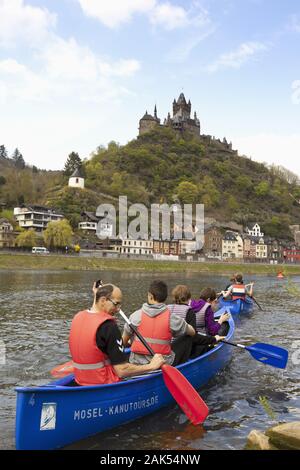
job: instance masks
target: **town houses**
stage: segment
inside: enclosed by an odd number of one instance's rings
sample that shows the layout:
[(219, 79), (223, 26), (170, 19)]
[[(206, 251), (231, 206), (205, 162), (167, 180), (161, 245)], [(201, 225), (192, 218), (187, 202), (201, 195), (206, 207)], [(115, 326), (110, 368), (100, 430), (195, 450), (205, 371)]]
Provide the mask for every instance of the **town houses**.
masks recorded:
[[(288, 227), (295, 240), (279, 239), (265, 235), (258, 222), (254, 222), (244, 227), (233, 222), (225, 223), (218, 222), (213, 219), (207, 219), (204, 225), (202, 243), (193, 238), (193, 228), (190, 229), (189, 237), (179, 236), (176, 230), (171, 231), (171, 239), (147, 238), (132, 239), (128, 236), (114, 236), (112, 223), (105, 222), (92, 211), (83, 211), (74, 236), (83, 253), (98, 256), (111, 256), (125, 258), (143, 257), (144, 259), (202, 261), (250, 263), (300, 263), (300, 225), (295, 225)], [(52, 208), (29, 204), (14, 208), (14, 227), (11, 221), (4, 218), (0, 219), (0, 249), (12, 249), (16, 247), (15, 239), (18, 233), (15, 229), (24, 230), (32, 229), (42, 234), (49, 222), (63, 220), (64, 216)], [(80, 173), (74, 172), (70, 179), (72, 185), (80, 185), (80, 189), (84, 189), (84, 181)]]

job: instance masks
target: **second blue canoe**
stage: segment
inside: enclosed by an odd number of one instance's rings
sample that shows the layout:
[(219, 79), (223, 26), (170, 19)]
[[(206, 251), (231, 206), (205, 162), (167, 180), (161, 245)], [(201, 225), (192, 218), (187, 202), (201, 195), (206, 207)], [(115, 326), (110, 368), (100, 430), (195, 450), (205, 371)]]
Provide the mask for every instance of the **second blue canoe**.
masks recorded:
[(241, 299), (233, 300), (226, 300), (222, 297), (220, 297), (219, 300), (219, 307), (222, 308), (224, 307), (229, 309), (227, 310), (232, 314), (238, 314), (249, 313), (253, 308), (254, 303), (252, 299), (248, 297), (247, 296), (245, 300)]

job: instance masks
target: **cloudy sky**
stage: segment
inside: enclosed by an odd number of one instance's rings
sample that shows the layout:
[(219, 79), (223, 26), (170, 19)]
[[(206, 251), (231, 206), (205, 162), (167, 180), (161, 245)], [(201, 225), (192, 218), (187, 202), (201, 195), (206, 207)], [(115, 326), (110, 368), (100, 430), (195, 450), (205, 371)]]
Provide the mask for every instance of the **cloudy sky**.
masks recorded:
[(171, 109), (172, 100), (183, 91), (200, 117), (202, 132), (232, 141), (234, 148), (256, 160), (283, 165), (300, 175), (300, 0), (41, 0), (0, 0), (0, 144), (4, 144), (10, 153), (18, 146), (27, 162), (43, 168), (61, 169), (70, 151), (77, 151), (82, 158), (87, 157), (99, 145), (104, 145), (113, 139), (123, 144), (137, 136), (139, 119), (145, 111), (152, 112), (156, 102), (159, 117), (164, 118)]

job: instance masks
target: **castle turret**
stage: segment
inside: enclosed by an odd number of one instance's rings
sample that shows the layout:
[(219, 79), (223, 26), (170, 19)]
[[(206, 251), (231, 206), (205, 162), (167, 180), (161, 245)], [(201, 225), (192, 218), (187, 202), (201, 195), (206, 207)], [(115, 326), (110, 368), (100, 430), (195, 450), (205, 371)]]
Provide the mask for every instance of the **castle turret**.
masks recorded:
[(153, 116), (149, 114), (148, 115), (147, 109), (145, 115), (140, 119), (139, 124), (139, 135), (141, 135), (151, 130), (156, 127), (160, 123), (160, 119), (157, 118), (157, 114), (156, 105), (155, 108), (154, 113), (155, 115)]
[(84, 189), (84, 178), (81, 172), (80, 168), (77, 168), (72, 174), (69, 180), (68, 186), (71, 187), (82, 189)]

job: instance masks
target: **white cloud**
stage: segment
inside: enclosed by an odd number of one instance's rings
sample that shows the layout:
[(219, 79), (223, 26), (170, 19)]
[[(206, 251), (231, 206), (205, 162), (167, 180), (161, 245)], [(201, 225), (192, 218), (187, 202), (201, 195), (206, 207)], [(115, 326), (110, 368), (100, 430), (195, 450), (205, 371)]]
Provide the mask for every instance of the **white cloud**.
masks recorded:
[(245, 42), (240, 45), (236, 50), (231, 52), (222, 54), (218, 59), (207, 67), (207, 71), (211, 72), (215, 72), (222, 68), (233, 68), (238, 69), (251, 58), (252, 58), (258, 53), (264, 52), (268, 49), (267, 45), (262, 43), (256, 42)]
[(299, 15), (292, 15), (290, 18), (287, 28), (290, 32), (291, 31), (295, 32), (300, 33), (300, 19)]
[(178, 45), (174, 47), (168, 55), (168, 60), (172, 62), (182, 62), (186, 60), (189, 56), (192, 51), (204, 40), (215, 32), (217, 28), (217, 25), (213, 23), (211, 19), (208, 11), (203, 8), (196, 2), (195, 2), (190, 10), (189, 9), (188, 19), (190, 26), (188, 34), (185, 34)]
[(51, 101), (57, 98), (64, 99), (72, 98), (76, 96), (76, 100), (96, 102), (103, 102), (113, 98), (118, 98), (122, 95), (130, 93), (123, 84), (118, 82), (135, 74), (140, 68), (139, 62), (134, 59), (122, 59), (115, 61), (105, 60), (93, 53), (89, 48), (80, 46), (75, 39), (64, 40), (54, 36), (52, 39), (39, 54), (41, 64), (39, 70), (35, 71), (13, 59), (8, 59), (0, 62), (1, 86), (0, 98), (2, 102), (9, 101), (10, 98), (29, 101)]
[(49, 32), (56, 24), (56, 15), (50, 13), (47, 9), (35, 7), (29, 5), (25, 5), (23, 0), (0, 0), (0, 45), (5, 46), (13, 46), (22, 41), (26, 41), (26, 43), (34, 44), (43, 41), (47, 36)]
[(48, 93), (47, 92), (48, 85), (47, 80), (30, 70), (29, 68), (13, 59), (7, 59), (0, 62), (0, 103), (8, 102), (12, 99), (19, 101), (19, 100), (26, 101), (44, 101)]
[(118, 27), (121, 24), (130, 21), (133, 15), (137, 13), (147, 13), (153, 9), (156, 3), (156, 0), (78, 0), (83, 11), (87, 16), (96, 18), (106, 26), (112, 28)]
[(101, 23), (110, 28), (115, 28), (124, 23), (128, 23), (136, 14), (143, 14), (147, 16), (151, 24), (161, 27), (169, 31), (178, 28), (182, 28), (193, 24), (198, 27), (202, 20), (202, 13), (200, 5), (197, 1), (192, 2), (192, 8), (186, 9), (181, 6), (175, 5), (169, 1), (149, 0), (77, 0), (85, 14), (90, 17), (98, 19)]
[(292, 103), (297, 105), (300, 104), (300, 80), (294, 80), (292, 84), (292, 89), (294, 90), (291, 97)]
[(46, 67), (47, 74), (52, 78), (61, 78), (67, 80), (90, 82), (96, 81), (102, 77), (106, 78), (119, 77), (129, 77), (138, 71), (140, 67), (139, 61), (132, 59), (121, 59), (115, 62), (103, 59), (95, 54), (87, 47), (80, 46), (74, 38), (67, 40), (58, 37), (45, 48), (42, 54)]
[(261, 134), (243, 137), (237, 137), (232, 139), (233, 147), (239, 150), (239, 154), (244, 154), (260, 162), (266, 162), (269, 164), (281, 165), (300, 175), (300, 134), (283, 135), (273, 134)]
[(189, 20), (187, 11), (181, 7), (172, 5), (172, 4), (169, 2), (157, 5), (150, 13), (150, 20), (152, 24), (161, 26), (168, 30), (172, 30), (179, 27), (184, 27), (189, 24)]

